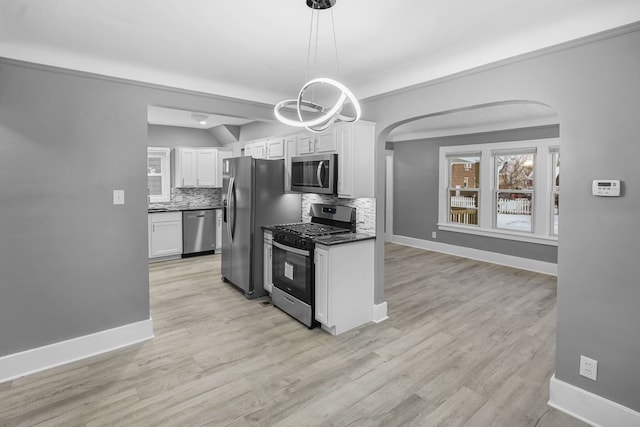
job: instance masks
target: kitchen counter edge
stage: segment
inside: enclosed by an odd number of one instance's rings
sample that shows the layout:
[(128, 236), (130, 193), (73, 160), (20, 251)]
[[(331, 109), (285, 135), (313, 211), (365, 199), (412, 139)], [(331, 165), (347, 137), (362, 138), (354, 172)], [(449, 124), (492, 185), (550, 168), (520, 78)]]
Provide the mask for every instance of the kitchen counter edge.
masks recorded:
[(148, 208), (148, 213), (158, 213), (171, 212), (190, 211), (205, 210), (209, 210), (222, 209), (224, 206), (206, 206), (202, 207), (182, 207), (160, 208)]

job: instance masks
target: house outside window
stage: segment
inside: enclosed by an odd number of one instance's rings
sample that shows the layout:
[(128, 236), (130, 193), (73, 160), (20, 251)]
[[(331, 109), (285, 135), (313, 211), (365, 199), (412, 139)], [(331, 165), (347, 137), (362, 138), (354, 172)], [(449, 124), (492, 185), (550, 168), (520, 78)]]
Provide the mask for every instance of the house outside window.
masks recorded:
[(474, 225), (478, 225), (479, 199), (480, 171), (480, 166), (481, 152), (473, 153), (455, 153), (450, 156), (447, 156), (449, 164), (449, 195), (448, 199), (449, 205), (449, 222), (456, 223)]
[(558, 208), (559, 196), (559, 151), (552, 152), (551, 147), (558, 147), (558, 138), (440, 147), (440, 180), (438, 229), (549, 245), (557, 245), (558, 232), (557, 225), (559, 214)]

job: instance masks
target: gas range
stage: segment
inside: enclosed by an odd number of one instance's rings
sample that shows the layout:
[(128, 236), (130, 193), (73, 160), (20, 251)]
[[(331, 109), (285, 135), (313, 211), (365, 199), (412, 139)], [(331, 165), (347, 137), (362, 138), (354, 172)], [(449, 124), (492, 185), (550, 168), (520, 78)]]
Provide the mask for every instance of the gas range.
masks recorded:
[(355, 230), (356, 209), (349, 207), (336, 205), (316, 204), (312, 204), (310, 208), (311, 222), (307, 222), (287, 224), (282, 224), (273, 226), (274, 231), (273, 236), (274, 241), (296, 248), (306, 250), (311, 250), (314, 246), (314, 238), (331, 235), (351, 232)]
[(336, 205), (312, 204), (310, 210), (311, 221), (303, 223), (283, 224), (270, 227), (273, 231), (272, 252), (272, 304), (279, 308), (310, 328), (316, 324), (315, 317), (315, 276), (314, 257), (315, 239), (321, 236), (336, 235), (355, 232), (356, 222), (356, 208)]

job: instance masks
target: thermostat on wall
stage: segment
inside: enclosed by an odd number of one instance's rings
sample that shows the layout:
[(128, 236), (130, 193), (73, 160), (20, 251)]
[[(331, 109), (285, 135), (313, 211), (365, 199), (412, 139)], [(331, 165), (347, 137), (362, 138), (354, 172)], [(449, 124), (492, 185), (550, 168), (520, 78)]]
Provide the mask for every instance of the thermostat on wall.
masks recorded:
[(592, 187), (592, 194), (595, 196), (606, 196), (615, 197), (620, 196), (620, 180), (601, 179), (593, 180)]

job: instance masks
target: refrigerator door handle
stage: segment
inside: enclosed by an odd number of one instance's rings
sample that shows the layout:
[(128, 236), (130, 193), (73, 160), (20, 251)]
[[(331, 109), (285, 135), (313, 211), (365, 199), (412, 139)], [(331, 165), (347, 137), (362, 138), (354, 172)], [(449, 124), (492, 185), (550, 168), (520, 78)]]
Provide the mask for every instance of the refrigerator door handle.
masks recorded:
[(322, 174), (322, 170), (324, 166), (324, 161), (320, 161), (318, 164), (317, 171), (317, 180), (320, 188), (323, 188)]
[(227, 227), (229, 238), (230, 243), (233, 244), (233, 238), (235, 234), (236, 218), (235, 180), (235, 176), (230, 178), (228, 193), (227, 198), (228, 202), (229, 216), (229, 222)]

